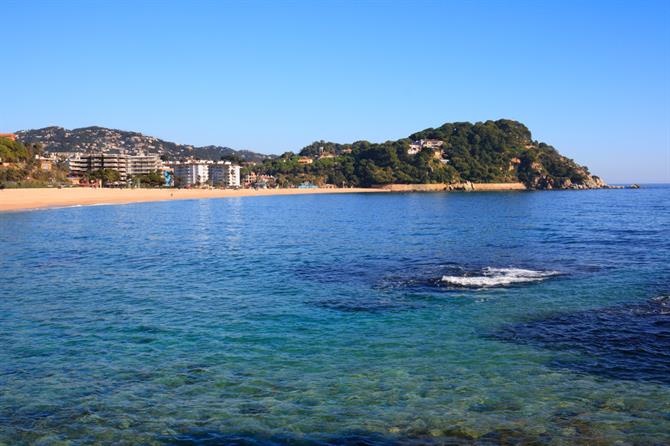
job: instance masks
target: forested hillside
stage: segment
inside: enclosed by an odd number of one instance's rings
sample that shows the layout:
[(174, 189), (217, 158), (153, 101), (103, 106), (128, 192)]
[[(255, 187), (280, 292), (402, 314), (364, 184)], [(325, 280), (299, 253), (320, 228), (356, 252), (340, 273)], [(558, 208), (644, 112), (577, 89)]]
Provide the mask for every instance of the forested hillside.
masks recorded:
[(587, 167), (559, 154), (552, 146), (533, 140), (531, 133), (523, 124), (509, 119), (474, 123), (447, 123), (438, 128), (431, 128), (412, 134), (408, 138), (380, 143), (361, 141), (347, 144), (319, 141), (306, 146), (298, 155), (289, 152), (276, 159), (268, 160), (252, 169), (258, 173), (276, 175), (279, 183), (284, 185), (306, 181), (348, 186), (368, 186), (399, 183), (455, 183), (468, 181), (478, 183), (511, 182), (522, 182), (532, 189), (565, 188), (593, 188), (603, 186), (601, 180), (591, 175)]
[(12, 141), (11, 139), (0, 137), (0, 189), (7, 187), (41, 187), (59, 184), (64, 181), (67, 174), (66, 165), (50, 164), (48, 169), (42, 169), (41, 162), (35, 157), (42, 154), (42, 146), (39, 144), (32, 144), (26, 145), (18, 141)]

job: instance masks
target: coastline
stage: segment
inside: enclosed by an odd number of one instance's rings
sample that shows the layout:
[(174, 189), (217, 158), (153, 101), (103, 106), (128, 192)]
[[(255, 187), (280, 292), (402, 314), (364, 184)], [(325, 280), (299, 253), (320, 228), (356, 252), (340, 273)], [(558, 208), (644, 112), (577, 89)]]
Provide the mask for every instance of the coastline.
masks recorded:
[(377, 186), (377, 188), (392, 192), (436, 192), (459, 191), (485, 192), (494, 191), (527, 191), (528, 189), (524, 184), (519, 182), (501, 183), (480, 183), (464, 182), (462, 183), (454, 183), (450, 184), (446, 183), (410, 184), (390, 184)]
[(0, 212), (10, 212), (80, 206), (124, 204), (178, 200), (265, 196), (286, 195), (361, 193), (400, 193), (461, 191), (480, 192), (529, 191), (527, 187), (521, 183), (457, 183), (453, 184), (434, 183), (430, 184), (402, 184), (382, 185), (370, 188), (323, 188), (305, 189), (291, 188), (269, 189), (126, 189), (100, 188), (24, 188), (0, 190)]
[(0, 212), (8, 212), (55, 208), (79, 206), (123, 204), (177, 200), (263, 196), (286, 195), (324, 194), (351, 193), (386, 193), (390, 191), (374, 188), (312, 189), (241, 189), (237, 190), (229, 189), (122, 189), (100, 188), (27, 188), (23, 189), (10, 189), (0, 190)]

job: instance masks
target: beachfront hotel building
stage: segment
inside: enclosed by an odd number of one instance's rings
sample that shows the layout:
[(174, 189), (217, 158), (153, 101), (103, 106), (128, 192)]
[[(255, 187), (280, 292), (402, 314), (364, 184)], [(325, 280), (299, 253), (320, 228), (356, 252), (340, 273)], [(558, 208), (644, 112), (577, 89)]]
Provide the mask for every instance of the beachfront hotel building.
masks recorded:
[(78, 176), (82, 176), (89, 172), (105, 169), (115, 170), (119, 173), (121, 181), (126, 181), (128, 174), (128, 156), (123, 154), (96, 153), (98, 154), (84, 154), (68, 159), (68, 168), (71, 175)]
[(128, 156), (127, 161), (128, 159), (127, 170), (129, 176), (142, 175), (148, 174), (156, 171), (162, 169), (162, 163), (158, 155), (153, 155), (137, 154), (139, 155)]
[(77, 154), (67, 160), (69, 170), (71, 175), (76, 176), (82, 176), (87, 173), (103, 169), (109, 169), (119, 172), (121, 182), (125, 181), (131, 176), (147, 174), (155, 171), (161, 169), (161, 162), (158, 155), (133, 155), (102, 153), (95, 153), (93, 154)]
[(209, 180), (209, 170), (207, 164), (195, 162), (187, 162), (183, 163), (175, 163), (170, 166), (174, 168), (174, 176), (180, 186), (193, 186), (206, 184)]
[(71, 176), (81, 177), (90, 172), (105, 169), (111, 169), (119, 172), (121, 182), (125, 182), (134, 176), (147, 174), (161, 170), (171, 170), (179, 186), (195, 186), (208, 184), (221, 187), (238, 188), (241, 183), (240, 166), (233, 164), (229, 161), (200, 161), (196, 160), (180, 162), (169, 162), (164, 165), (158, 155), (147, 155), (143, 154), (135, 155), (104, 153), (76, 153), (66, 159)]
[(228, 161), (221, 161), (217, 162), (211, 161), (186, 161), (169, 163), (168, 166), (174, 170), (174, 176), (178, 181), (179, 185), (184, 186), (193, 186), (209, 184), (216, 186), (236, 188), (234, 187), (240, 187), (240, 165), (235, 165)]
[(209, 173), (210, 179), (213, 185), (226, 187), (237, 188), (241, 186), (240, 170), (240, 166), (227, 162), (219, 162), (209, 165)]

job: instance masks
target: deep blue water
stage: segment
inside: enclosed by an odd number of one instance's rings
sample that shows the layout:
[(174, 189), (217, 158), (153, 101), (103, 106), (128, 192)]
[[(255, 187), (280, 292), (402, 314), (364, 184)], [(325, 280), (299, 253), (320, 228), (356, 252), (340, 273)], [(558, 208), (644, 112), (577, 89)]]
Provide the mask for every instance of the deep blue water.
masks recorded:
[(204, 444), (484, 444), (670, 444), (670, 301), (670, 187), (649, 186), (639, 190), (407, 194), (366, 194), (238, 198), (86, 207), (0, 214), (0, 444)]

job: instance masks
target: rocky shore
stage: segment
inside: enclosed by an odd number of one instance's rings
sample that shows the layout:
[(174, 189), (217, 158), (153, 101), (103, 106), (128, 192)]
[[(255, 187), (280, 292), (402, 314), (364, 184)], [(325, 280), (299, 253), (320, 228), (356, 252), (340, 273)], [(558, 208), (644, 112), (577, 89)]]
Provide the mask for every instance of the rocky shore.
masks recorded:
[(577, 190), (600, 189), (622, 189), (626, 188), (637, 189), (641, 187), (637, 184), (632, 184), (629, 186), (614, 185), (609, 185), (603, 181), (600, 177), (590, 175), (587, 179), (579, 183), (574, 183), (568, 179), (561, 181), (556, 181), (547, 177), (541, 178), (530, 186), (520, 182), (500, 183), (475, 183), (471, 182), (445, 183), (415, 184), (398, 184), (378, 185), (374, 186), (375, 188), (392, 192), (432, 192), (455, 191), (513, 191), (536, 190)]

